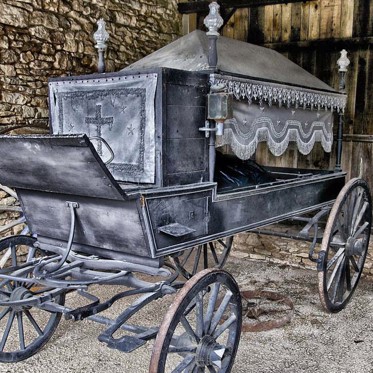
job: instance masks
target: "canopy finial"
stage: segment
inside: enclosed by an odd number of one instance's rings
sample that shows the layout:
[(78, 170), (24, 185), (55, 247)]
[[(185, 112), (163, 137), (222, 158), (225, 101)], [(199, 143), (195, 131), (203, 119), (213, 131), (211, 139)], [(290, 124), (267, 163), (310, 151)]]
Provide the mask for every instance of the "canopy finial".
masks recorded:
[(97, 21), (98, 27), (97, 31), (95, 32), (93, 36), (96, 43), (95, 47), (97, 48), (98, 52), (99, 61), (98, 62), (98, 72), (101, 73), (105, 72), (105, 67), (104, 54), (105, 50), (107, 47), (106, 43), (109, 38), (109, 35), (105, 28), (105, 22), (102, 18)]
[(339, 59), (338, 58), (337, 63), (339, 67), (339, 71), (342, 72), (347, 72), (347, 68), (350, 64), (350, 61), (347, 56), (347, 52), (344, 48), (340, 53), (341, 55)]
[(214, 1), (209, 4), (210, 9), (209, 13), (204, 20), (204, 24), (208, 29), (207, 35), (210, 35), (219, 36), (219, 32), (218, 31), (223, 25), (223, 19), (220, 14), (219, 11), (220, 7), (218, 3)]

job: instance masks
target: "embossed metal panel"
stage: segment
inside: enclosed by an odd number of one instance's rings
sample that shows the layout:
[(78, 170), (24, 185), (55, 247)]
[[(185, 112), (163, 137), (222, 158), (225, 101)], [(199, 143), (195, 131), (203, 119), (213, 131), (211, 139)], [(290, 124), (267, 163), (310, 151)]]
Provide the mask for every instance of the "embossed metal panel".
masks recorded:
[(107, 166), (117, 181), (148, 183), (154, 183), (155, 177), (155, 106), (154, 102), (157, 82), (157, 74), (140, 74), (113, 77), (60, 81), (49, 82), (50, 94), (51, 124), (53, 134), (68, 134), (85, 133), (90, 137), (98, 153), (105, 162), (110, 156), (110, 152), (102, 138), (106, 141), (114, 153), (114, 160)]

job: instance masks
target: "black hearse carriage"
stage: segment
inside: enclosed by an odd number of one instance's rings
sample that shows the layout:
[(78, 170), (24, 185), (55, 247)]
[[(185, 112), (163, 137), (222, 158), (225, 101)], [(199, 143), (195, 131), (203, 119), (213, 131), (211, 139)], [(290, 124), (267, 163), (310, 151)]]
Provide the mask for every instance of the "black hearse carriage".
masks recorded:
[[(207, 34), (197, 30), (117, 73), (52, 79), (49, 84), (51, 135), (1, 137), (0, 183), (16, 188), (32, 236), (12, 236), (0, 241), (0, 250), (9, 260), (0, 271), (1, 286), (0, 295), (0, 362), (15, 362), (28, 358), (39, 350), (51, 337), (62, 315), (75, 321), (87, 318), (109, 326), (98, 338), (110, 346), (128, 353), (156, 337), (149, 372), (229, 372), (233, 364), (241, 330), (241, 305), (238, 287), (233, 278), (222, 269), (231, 248), (234, 234), (292, 218), (305, 223), (298, 237), (311, 242), (310, 257), (317, 264), (321, 302), (328, 311), (336, 312), (345, 307), (358, 283), (366, 256), (371, 224), (371, 199), (366, 183), (358, 178), (345, 183), (345, 173), (338, 169), (321, 171), (261, 167), (252, 160), (258, 143), (265, 141), (273, 155), (282, 156), (290, 141), (295, 142), (301, 153), (308, 154), (318, 141), (328, 153), (332, 150), (333, 115), (344, 111), (346, 97), (272, 50), (217, 36), (217, 26), (213, 21)], [(149, 328), (130, 324), (127, 320), (151, 301), (178, 292), (160, 327)], [(98, 314), (123, 297), (136, 294), (141, 296), (113, 321)], [(101, 301), (86, 289), (91, 284), (124, 285), (125, 289), (109, 300)], [(82, 306), (72, 309), (64, 305), (65, 295), (73, 290), (87, 300)], [(223, 155), (218, 149), (227, 144), (234, 155)], [(156, 282), (144, 281), (143, 274), (158, 277)], [(313, 251), (319, 241), (322, 249), (315, 255)], [(122, 337), (114, 335), (119, 329), (127, 332)], [(181, 275), (189, 280), (184, 284)]]

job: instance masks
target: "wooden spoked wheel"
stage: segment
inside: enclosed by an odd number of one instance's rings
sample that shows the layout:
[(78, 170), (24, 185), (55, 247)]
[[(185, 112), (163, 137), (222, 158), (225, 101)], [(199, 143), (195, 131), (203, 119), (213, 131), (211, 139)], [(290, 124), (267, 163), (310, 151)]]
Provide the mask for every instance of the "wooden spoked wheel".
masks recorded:
[(368, 248), (371, 227), (372, 213), (372, 206), (370, 193), (366, 182), (356, 178), (349, 181), (341, 191), (330, 213), (326, 226), (319, 256), (319, 293), (322, 304), (327, 311), (332, 312), (337, 312), (343, 309), (351, 298), (356, 288), (363, 270)]
[(213, 268), (220, 269), (224, 267), (232, 247), (233, 241), (233, 236), (227, 238), (221, 239), (191, 248), (191, 249), (183, 251), (181, 254), (174, 257), (173, 262), (178, 270), (184, 278), (189, 279), (202, 269)]
[[(3, 278), (1, 278), (1, 274), (6, 275), (11, 275), (27, 279), (32, 277), (33, 265), (34, 260), (45, 256), (45, 252), (39, 249), (34, 247), (35, 238), (28, 236), (13, 236), (0, 241), (0, 259), (9, 249), (11, 254), (9, 258), (5, 261), (3, 269), (0, 272), (0, 362), (4, 363), (9, 362), (17, 362), (28, 358), (40, 350), (53, 334), (61, 318), (61, 314), (49, 312), (31, 305), (28, 300), (32, 298), (45, 296), (51, 289), (40, 285), (36, 286), (26, 281), (22, 282)], [(59, 304), (63, 304), (65, 298), (63, 294), (50, 299)]]
[(180, 290), (165, 316), (158, 333), (154, 346), (149, 373), (175, 373), (179, 372), (196, 373), (208, 372), (225, 373), (231, 372), (238, 346), (241, 330), (242, 319), (241, 300), (238, 287), (232, 276), (223, 270), (207, 269), (200, 272), (185, 283), (184, 287)]

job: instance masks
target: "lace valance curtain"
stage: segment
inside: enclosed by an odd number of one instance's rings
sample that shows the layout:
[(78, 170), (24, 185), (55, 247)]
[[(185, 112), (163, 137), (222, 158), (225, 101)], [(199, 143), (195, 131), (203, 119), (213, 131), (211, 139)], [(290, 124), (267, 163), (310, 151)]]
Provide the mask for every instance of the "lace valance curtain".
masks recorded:
[(292, 108), (272, 106), (271, 107), (264, 103), (247, 105), (248, 102), (234, 101), (234, 118), (226, 121), (225, 120), (223, 136), (217, 136), (217, 146), (230, 145), (234, 153), (241, 159), (248, 159), (254, 154), (259, 142), (266, 142), (270, 151), (276, 156), (282, 155), (287, 148), (290, 142), (295, 142), (299, 150), (302, 154), (309, 154), (314, 146), (315, 142), (321, 142), (322, 146), (326, 152), (330, 152), (332, 147), (333, 137), (333, 114), (331, 111), (319, 110), (305, 110), (302, 108)]

